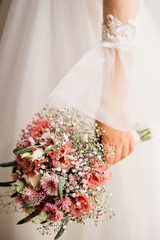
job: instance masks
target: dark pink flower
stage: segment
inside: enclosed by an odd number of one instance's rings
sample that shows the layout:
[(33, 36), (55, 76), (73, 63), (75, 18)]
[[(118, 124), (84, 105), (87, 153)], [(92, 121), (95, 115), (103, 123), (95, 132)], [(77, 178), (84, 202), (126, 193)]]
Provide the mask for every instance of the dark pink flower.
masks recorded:
[(50, 203), (46, 203), (44, 208), (44, 212), (45, 210), (48, 214), (48, 218), (52, 220), (53, 222), (57, 222), (61, 220), (63, 217), (63, 213), (60, 211), (58, 209), (54, 204)]
[(57, 196), (58, 194), (58, 180), (55, 175), (50, 175), (52, 176), (46, 176), (42, 177), (41, 182), (41, 184), (45, 192), (49, 195), (53, 196)]
[(106, 164), (102, 162), (100, 163), (96, 163), (92, 169), (86, 174), (87, 186), (90, 188), (94, 188), (98, 186), (104, 185), (105, 183), (110, 181), (112, 177), (112, 173), (106, 168)]
[(90, 198), (89, 198), (84, 194), (81, 195), (76, 197), (72, 202), (72, 204), (70, 208), (70, 214), (74, 216), (79, 217), (83, 215), (88, 215), (91, 209), (92, 211), (93, 207), (93, 204)]

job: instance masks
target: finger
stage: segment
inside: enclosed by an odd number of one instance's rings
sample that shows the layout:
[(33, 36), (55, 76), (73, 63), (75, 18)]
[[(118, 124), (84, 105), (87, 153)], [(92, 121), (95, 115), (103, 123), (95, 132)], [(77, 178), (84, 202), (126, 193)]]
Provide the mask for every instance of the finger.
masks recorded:
[(129, 154), (129, 142), (128, 144), (124, 144), (122, 148), (121, 160), (125, 159)]
[(117, 145), (116, 147), (115, 145), (115, 154), (114, 163), (112, 164), (115, 164), (119, 162), (121, 158), (122, 150), (122, 146), (121, 145)]
[(129, 143), (129, 155), (134, 151), (135, 145), (134, 138), (131, 136)]

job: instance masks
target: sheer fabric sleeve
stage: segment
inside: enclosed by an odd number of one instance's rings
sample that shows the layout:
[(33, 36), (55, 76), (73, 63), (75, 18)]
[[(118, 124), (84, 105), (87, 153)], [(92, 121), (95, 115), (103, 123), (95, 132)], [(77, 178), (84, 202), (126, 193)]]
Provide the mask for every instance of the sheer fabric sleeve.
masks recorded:
[[(129, 130), (131, 127), (130, 119), (128, 111), (128, 93), (129, 83), (132, 77), (132, 67), (134, 59), (134, 48), (136, 40), (137, 22), (137, 14), (139, 7), (137, 0), (116, 0), (112, 1), (108, 0), (104, 0), (103, 5), (103, 10), (104, 20), (102, 26), (102, 41), (95, 44), (80, 60), (61, 81), (51, 94), (48, 101), (50, 105), (60, 108), (68, 108), (73, 107), (87, 114), (92, 118), (118, 129), (123, 130)], [(114, 5), (110, 3), (114, 1)]]

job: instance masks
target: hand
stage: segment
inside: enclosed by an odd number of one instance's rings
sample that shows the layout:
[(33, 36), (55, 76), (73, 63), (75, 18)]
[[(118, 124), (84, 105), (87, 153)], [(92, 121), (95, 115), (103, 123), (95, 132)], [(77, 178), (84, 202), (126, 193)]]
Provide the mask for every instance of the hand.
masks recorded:
[[(101, 140), (104, 147), (107, 147), (107, 151), (105, 154), (105, 161), (110, 165), (112, 165), (119, 162), (120, 160), (124, 159), (133, 152), (135, 146), (135, 142), (133, 137), (132, 132), (128, 131), (121, 131), (113, 128), (97, 121), (95, 122), (98, 123), (99, 127), (102, 128), (102, 132)], [(105, 133), (102, 133), (104, 132), (105, 130)]]

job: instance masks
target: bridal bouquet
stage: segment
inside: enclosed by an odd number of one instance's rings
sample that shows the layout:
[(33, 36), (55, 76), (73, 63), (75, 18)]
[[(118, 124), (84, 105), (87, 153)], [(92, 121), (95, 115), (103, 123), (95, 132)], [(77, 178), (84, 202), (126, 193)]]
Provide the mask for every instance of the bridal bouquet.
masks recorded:
[(32, 120), (22, 132), (14, 150), (15, 158), (13, 162), (4, 163), (0, 164), (1, 167), (5, 167), (12, 166), (12, 181), (0, 183), (0, 186), (12, 186), (14, 190), (11, 197), (15, 197), (16, 202), (20, 203), (22, 209), (26, 212), (27, 216), (18, 222), (18, 225), (32, 221), (32, 223), (41, 224), (40, 228), (43, 235), (52, 226), (56, 234), (55, 240), (61, 236), (66, 228), (69, 221), (74, 221), (84, 224), (86, 219), (90, 218), (94, 219), (97, 225), (99, 217), (105, 214), (110, 218), (115, 214), (108, 204), (108, 200), (110, 193), (108, 190), (108, 184), (112, 178), (112, 174), (109, 170), (104, 160), (104, 154), (105, 150), (100, 141), (101, 130), (90, 118), (83, 114), (79, 114), (75, 109), (65, 109), (61, 111), (57, 109), (45, 107), (40, 113), (36, 114)]

